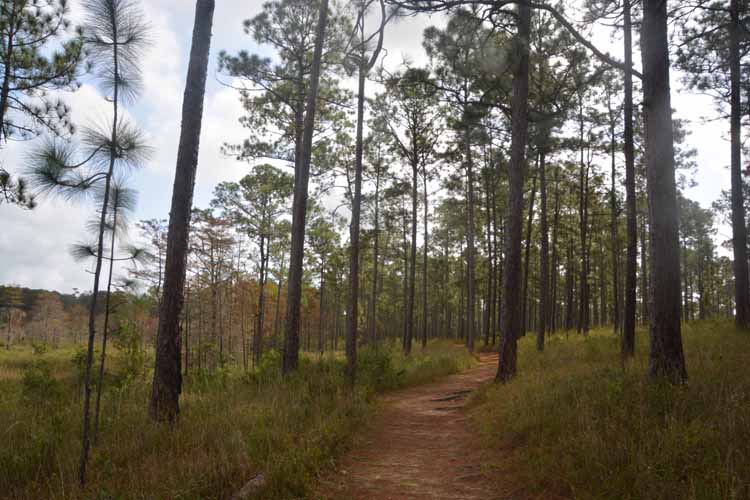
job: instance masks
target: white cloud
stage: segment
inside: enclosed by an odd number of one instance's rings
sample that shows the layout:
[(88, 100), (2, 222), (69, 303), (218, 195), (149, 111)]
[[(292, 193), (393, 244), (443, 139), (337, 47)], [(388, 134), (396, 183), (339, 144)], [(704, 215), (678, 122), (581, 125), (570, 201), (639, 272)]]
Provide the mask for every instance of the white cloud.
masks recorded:
[[(143, 60), (144, 91), (138, 102), (126, 111), (147, 133), (155, 153), (147, 168), (134, 176), (133, 181), (142, 195), (136, 218), (163, 218), (168, 216), (180, 128), (181, 107), (193, 24), (195, 0), (156, 0), (140, 2), (152, 28), (153, 40)], [(59, 200), (44, 200), (35, 211), (23, 211), (15, 207), (0, 204), (0, 263), (0, 282), (68, 291), (75, 287), (88, 291), (93, 280), (81, 264), (74, 263), (68, 254), (69, 246), (82, 238), (84, 224), (90, 209), (88, 205), (72, 205)], [(224, 142), (240, 142), (246, 134), (237, 121), (243, 112), (236, 92), (217, 83), (215, 76), (217, 53), (223, 49), (233, 52), (242, 48), (257, 51), (252, 39), (242, 32), (242, 21), (260, 11), (262, 2), (230, 1), (217, 2), (214, 25), (195, 199), (196, 206), (207, 206), (216, 183), (225, 180), (237, 180), (248, 171), (247, 165), (221, 155), (220, 148)], [(701, 124), (699, 118), (714, 111), (710, 100), (683, 93), (676, 84), (672, 99), (680, 117), (691, 120), (692, 135), (687, 139), (699, 152), (699, 187), (688, 192), (705, 207), (718, 197), (721, 190), (728, 188), (728, 145), (724, 139), (725, 125), (720, 123)], [(422, 48), (422, 32), (429, 25), (445, 25), (445, 16), (419, 16), (402, 19), (389, 26), (386, 34), (387, 66), (391, 70), (406, 58), (416, 65), (424, 65), (427, 61)], [(88, 81), (79, 91), (66, 97), (71, 105), (75, 122), (79, 125), (100, 122), (110, 112), (109, 104), (101, 98), (92, 82)], [(18, 172), (21, 165), (23, 152), (30, 144), (10, 144), (0, 151), (0, 161), (12, 171)], [(81, 20), (80, 5), (74, 0), (72, 7), (76, 19)], [(614, 55), (622, 52), (618, 47), (609, 45)], [(610, 43), (606, 38), (600, 38), (606, 47)]]

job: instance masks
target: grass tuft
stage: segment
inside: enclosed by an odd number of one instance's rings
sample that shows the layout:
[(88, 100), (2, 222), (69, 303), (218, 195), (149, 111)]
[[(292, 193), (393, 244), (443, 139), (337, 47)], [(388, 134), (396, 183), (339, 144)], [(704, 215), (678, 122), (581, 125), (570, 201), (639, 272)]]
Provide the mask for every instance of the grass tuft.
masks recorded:
[(464, 350), (447, 342), (437, 341), (406, 359), (394, 346), (361, 350), (359, 384), (354, 392), (349, 391), (344, 379), (344, 362), (340, 355), (302, 357), (298, 373), (284, 380), (280, 375), (278, 353), (268, 353), (255, 372), (247, 373), (229, 366), (211, 372), (191, 373), (184, 382), (181, 419), (173, 430), (150, 422), (147, 412), (151, 375), (146, 369), (153, 361), (114, 350), (102, 403), (102, 426), (98, 442), (92, 451), (87, 488), (82, 492), (77, 485), (77, 471), (80, 448), (81, 413), (80, 354), (70, 347), (34, 353), (29, 347), (0, 352), (0, 421), (5, 424), (0, 433), (0, 497), (12, 499), (201, 499), (228, 498), (258, 473), (265, 475), (267, 486), (257, 497), (267, 499), (304, 497), (320, 470), (330, 466), (333, 459), (349, 447), (357, 430), (363, 426), (373, 407), (373, 396), (379, 392), (428, 381), (460, 370), (474, 361)]
[(487, 386), (474, 398), (472, 414), (488, 446), (497, 451), (495, 465), (499, 491), (521, 491), (530, 496), (588, 499), (750, 499), (750, 370), (750, 335), (736, 331), (730, 323), (709, 321), (684, 325), (683, 333), (690, 382), (682, 387), (647, 380), (648, 340), (646, 332), (638, 332), (636, 359), (621, 367), (618, 339), (609, 331), (595, 331), (587, 338), (575, 334), (551, 336), (543, 353), (537, 353), (530, 337), (520, 342), (518, 378), (509, 384)]

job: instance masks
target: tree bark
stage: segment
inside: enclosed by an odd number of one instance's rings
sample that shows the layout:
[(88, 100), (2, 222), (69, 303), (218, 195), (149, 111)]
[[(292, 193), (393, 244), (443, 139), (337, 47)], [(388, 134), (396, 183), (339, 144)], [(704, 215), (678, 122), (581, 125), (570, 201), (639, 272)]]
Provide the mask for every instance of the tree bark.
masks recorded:
[[(635, 352), (636, 297), (637, 267), (637, 235), (638, 231), (637, 222), (635, 176), (634, 144), (633, 133), (633, 74), (626, 70), (624, 77), (624, 138), (627, 236), (627, 251), (625, 275), (625, 304), (623, 330), (621, 340), (621, 353), (623, 357), (633, 357)], [(624, 29), (624, 58), (627, 69), (632, 67), (632, 37), (631, 0), (624, 0), (623, 5)]]
[(549, 330), (553, 333), (557, 330), (558, 323), (557, 319), (558, 305), (558, 251), (558, 241), (560, 214), (559, 179), (559, 168), (555, 167), (555, 174), (554, 212), (553, 221), (552, 250), (552, 262), (551, 285), (550, 287), (552, 295), (550, 317), (550, 326)]
[(549, 269), (549, 243), (547, 213), (546, 159), (544, 150), (540, 154), (539, 172), (540, 182), (540, 228), (541, 234), (539, 291), (540, 297), (537, 331), (536, 346), (538, 351), (543, 351), (546, 331), (547, 327), (549, 290), (548, 291)]
[(742, 29), (740, 17), (740, 0), (730, 0), (730, 7), (731, 22), (730, 27), (730, 52), (729, 56), (731, 93), (730, 118), (731, 154), (731, 191), (733, 250), (733, 266), (735, 286), (735, 301), (736, 305), (735, 322), (737, 327), (743, 329), (750, 329), (750, 286), (748, 272), (747, 234), (744, 202), (743, 197), (742, 167), (741, 116), (741, 74), (740, 43), (742, 35)]
[(663, 0), (643, 0), (642, 48), (645, 121), (651, 246), (652, 306), (650, 325), (651, 342), (649, 371), (651, 378), (664, 378), (674, 383), (686, 382), (687, 375), (682, 345), (680, 318), (680, 281), (678, 219), (675, 178), (672, 115), (669, 76), (670, 71), (667, 20), (667, 2)]
[(193, 195), (197, 166), (208, 60), (215, 0), (197, 0), (192, 43), (182, 110), (182, 124), (170, 214), (162, 300), (156, 344), (156, 357), (150, 405), (151, 418), (173, 424), (179, 413), (179, 398), (182, 383), (181, 368), (181, 336), (179, 320), (183, 305), (183, 293), (185, 281), (188, 241)]
[(475, 200), (473, 165), (473, 158), (471, 148), (470, 135), (468, 125), (464, 135), (467, 175), (468, 217), (467, 240), (467, 286), (468, 290), (467, 321), (469, 328), (467, 336), (467, 345), (469, 352), (473, 352), (475, 345), (475, 307), (476, 301), (475, 278), (475, 218), (474, 214)]
[(428, 246), (429, 242), (428, 223), (428, 193), (426, 165), (423, 165), (423, 180), (424, 202), (423, 237), (423, 256), (422, 297), (422, 349), (426, 348), (428, 335), (428, 296), (427, 292), (428, 288)]
[(406, 328), (404, 346), (404, 351), (408, 356), (411, 352), (413, 335), (415, 329), (414, 320), (416, 273), (417, 236), (418, 184), (418, 169), (417, 159), (412, 159), (412, 181), (411, 192), (412, 208), (410, 261), (406, 319)]
[(321, 0), (310, 80), (310, 86), (306, 104), (300, 160), (295, 167), (295, 180), (293, 204), (291, 244), (287, 298), (287, 304), (282, 371), (285, 376), (297, 370), (299, 361), (300, 339), (299, 339), (305, 232), (309, 180), (316, 107), (321, 70), (322, 54), (328, 16), (328, 0)]
[(371, 304), (369, 332), (369, 340), (374, 343), (377, 341), (377, 305), (378, 293), (379, 237), (380, 230), (379, 225), (379, 202), (381, 165), (379, 163), (376, 167), (376, 183), (374, 199), (374, 230), (373, 253), (373, 274), (371, 296)]
[(268, 255), (269, 251), (270, 243), (265, 236), (261, 235), (260, 242), (260, 269), (258, 287), (258, 308), (256, 316), (256, 324), (253, 339), (253, 365), (258, 366), (261, 360), (262, 354), (262, 349), (265, 313), (265, 286), (267, 278)]
[[(532, 186), (528, 208), (528, 214), (524, 254), (523, 291), (522, 314), (522, 325), (521, 335), (525, 335), (529, 327), (530, 320), (528, 312), (528, 297), (529, 293), (528, 288), (529, 280), (530, 258), (531, 241), (533, 228), (533, 223), (534, 207), (537, 188), (537, 172), (534, 172), (532, 179)], [(539, 157), (537, 157), (537, 167), (539, 163)]]
[[(611, 95), (609, 95), (610, 101), (608, 100), (610, 120), (611, 165), (610, 206), (610, 219), (612, 270), (612, 311), (613, 329), (616, 336), (620, 333), (620, 308), (619, 285), (619, 271), (620, 267), (619, 254), (618, 207), (618, 203), (616, 187), (616, 154), (617, 146), (615, 126), (615, 115), (611, 105)], [(602, 323), (606, 323), (606, 318), (602, 318)]]
[(508, 211), (506, 228), (507, 232), (503, 285), (504, 292), (502, 319), (502, 336), (500, 349), (499, 364), (496, 381), (507, 382), (515, 376), (517, 368), (517, 341), (522, 324), (520, 313), (521, 246), (523, 210), (523, 188), (528, 137), (529, 52), (531, 17), (531, 10), (526, 2), (518, 3), (518, 31), (516, 37), (518, 60), (513, 72), (511, 107), (512, 123), (511, 154), (508, 179)]

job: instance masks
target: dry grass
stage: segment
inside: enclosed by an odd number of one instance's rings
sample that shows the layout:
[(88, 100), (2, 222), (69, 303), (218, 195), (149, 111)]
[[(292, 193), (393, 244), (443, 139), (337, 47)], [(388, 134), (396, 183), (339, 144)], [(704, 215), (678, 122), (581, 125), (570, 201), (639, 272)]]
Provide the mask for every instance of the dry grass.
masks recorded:
[(552, 336), (543, 354), (535, 351), (532, 338), (525, 338), (520, 345), (518, 378), (513, 383), (488, 387), (475, 397), (473, 415), (487, 445), (497, 451), (494, 475), (498, 480), (498, 491), (514, 492), (513, 498), (646, 499), (750, 499), (750, 369), (750, 335), (736, 331), (730, 322), (706, 322), (684, 325), (683, 332), (690, 382), (678, 387), (647, 381), (646, 372), (648, 338), (644, 332), (639, 332), (637, 358), (622, 370), (617, 339), (608, 331), (593, 332), (587, 339), (574, 334)]
[(257, 473), (264, 473), (269, 484), (258, 498), (286, 498), (303, 497), (320, 470), (350, 445), (353, 436), (370, 414), (372, 397), (376, 391), (423, 381), (454, 372), (471, 363), (469, 355), (445, 342), (437, 342), (408, 360), (389, 348), (378, 353), (362, 352), (362, 382), (353, 394), (346, 389), (341, 359), (332, 355), (321, 360), (303, 359), (298, 374), (284, 381), (278, 373), (278, 356), (268, 356), (256, 373), (246, 374), (232, 368), (188, 378), (184, 388), (181, 420), (174, 430), (153, 424), (146, 415), (150, 376), (145, 370), (135, 376), (124, 377), (117, 371), (125, 364), (121, 359), (114, 363), (103, 402), (103, 422), (99, 442), (92, 452), (88, 487), (82, 492), (76, 483), (80, 441), (81, 400), (72, 349), (58, 349), (39, 356), (20, 348), (0, 355), (0, 421), (5, 424), (0, 433), (0, 498), (69, 499), (196, 499), (227, 498)]

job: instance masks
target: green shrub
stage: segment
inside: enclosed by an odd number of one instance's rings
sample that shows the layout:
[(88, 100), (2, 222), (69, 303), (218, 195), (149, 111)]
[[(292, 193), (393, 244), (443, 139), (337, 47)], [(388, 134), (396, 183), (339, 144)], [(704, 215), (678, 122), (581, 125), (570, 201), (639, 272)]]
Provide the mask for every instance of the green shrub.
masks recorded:
[(63, 387), (61, 383), (53, 377), (50, 365), (48, 362), (42, 359), (36, 359), (24, 369), (22, 379), (22, 393), (25, 400), (32, 405), (50, 405), (58, 403), (63, 396)]

